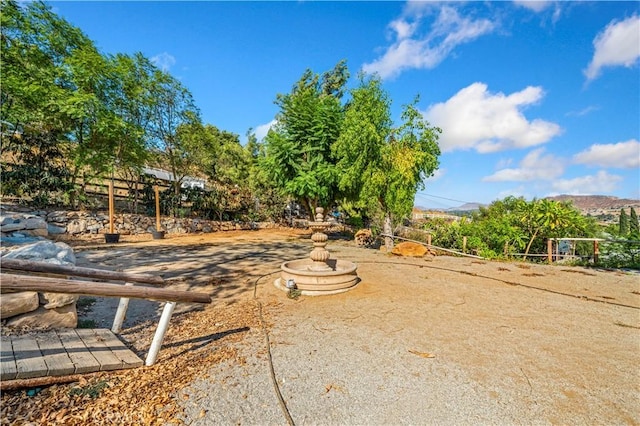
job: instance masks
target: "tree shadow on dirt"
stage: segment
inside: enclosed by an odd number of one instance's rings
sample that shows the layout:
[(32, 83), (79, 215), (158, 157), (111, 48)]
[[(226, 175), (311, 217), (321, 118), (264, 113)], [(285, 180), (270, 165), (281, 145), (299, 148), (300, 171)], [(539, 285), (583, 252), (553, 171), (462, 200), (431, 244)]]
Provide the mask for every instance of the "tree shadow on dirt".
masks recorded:
[[(229, 335), (248, 332), (251, 328), (244, 326), (246, 327), (237, 328), (207, 335), (202, 336), (162, 345), (162, 349), (170, 348), (173, 347), (186, 346), (182, 351), (174, 355), (176, 357), (188, 352), (194, 351), (202, 348)], [(198, 343), (195, 345), (191, 344)]]
[[(284, 261), (307, 257), (311, 248), (309, 244), (290, 242), (267, 241), (259, 243), (249, 242), (217, 244), (209, 244), (173, 245), (169, 243), (161, 245), (139, 247), (131, 246), (100, 250), (95, 249), (84, 251), (80, 248), (76, 254), (80, 264), (97, 268), (149, 274), (162, 276), (167, 282), (167, 287), (176, 290), (205, 292), (211, 296), (215, 303), (225, 300), (230, 300), (253, 289), (256, 279), (265, 274), (276, 271)], [(190, 304), (179, 304), (183, 310)]]

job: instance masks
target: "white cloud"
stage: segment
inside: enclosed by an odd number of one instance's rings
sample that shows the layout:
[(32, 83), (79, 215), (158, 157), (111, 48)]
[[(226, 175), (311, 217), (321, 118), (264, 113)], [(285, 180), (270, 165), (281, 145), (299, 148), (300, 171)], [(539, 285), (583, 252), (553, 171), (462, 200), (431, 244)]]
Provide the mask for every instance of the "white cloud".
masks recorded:
[(563, 179), (552, 182), (552, 187), (555, 192), (549, 195), (569, 194), (570, 195), (591, 195), (611, 192), (615, 190), (618, 182), (622, 180), (622, 176), (608, 174), (606, 171), (600, 171), (595, 175), (591, 175), (570, 179)]
[(640, 141), (633, 139), (627, 141), (611, 144), (595, 144), (591, 146), (586, 150), (580, 152), (573, 157), (574, 163), (583, 164), (594, 166), (616, 168), (636, 168), (640, 167)]
[(170, 54), (166, 52), (163, 52), (151, 58), (151, 62), (163, 71), (168, 71), (174, 64), (175, 66), (176, 61), (175, 57)]
[(528, 199), (532, 198), (528, 190), (528, 188), (521, 184), (520, 186), (502, 191), (497, 194), (497, 199), (503, 199), (509, 196), (520, 197), (524, 197), (522, 198)]
[(562, 175), (564, 171), (564, 161), (551, 154), (544, 155), (544, 148), (538, 148), (527, 154), (520, 163), (520, 168), (508, 168), (500, 170), (493, 174), (482, 178), (482, 181), (489, 182), (503, 182), (514, 181), (519, 182), (523, 181), (546, 180), (552, 180)]
[(430, 69), (435, 67), (447, 57), (457, 46), (471, 41), (485, 34), (492, 32), (496, 27), (495, 23), (487, 19), (476, 19), (461, 16), (455, 8), (448, 5), (438, 8), (439, 13), (426, 35), (418, 35), (417, 31), (426, 15), (432, 10), (428, 2), (409, 2), (406, 6), (402, 17), (391, 22), (389, 26), (393, 33), (392, 37), (395, 41), (389, 46), (381, 57), (370, 63), (364, 64), (362, 70), (366, 73), (378, 73), (382, 79), (396, 76), (406, 69)]
[(520, 110), (539, 101), (544, 95), (542, 87), (528, 87), (519, 92), (508, 95), (501, 93), (493, 94), (488, 92), (486, 84), (474, 83), (460, 91), (447, 101), (430, 106), (424, 114), (428, 121), (444, 130), (439, 141), (443, 152), (459, 149), (474, 149), (481, 153), (495, 152), (513, 148), (525, 148), (545, 143), (561, 132), (560, 125), (539, 119), (529, 121)]
[(588, 107), (581, 109), (583, 110), (575, 111), (571, 111), (565, 114), (567, 116), (575, 116), (579, 117), (584, 116), (592, 112), (599, 110), (601, 108), (598, 106), (588, 106)]
[(439, 169), (435, 170), (433, 175), (432, 176), (425, 179), (424, 180), (425, 183), (429, 182), (433, 182), (438, 180), (442, 178), (446, 173), (447, 170), (445, 169)]
[(515, 4), (529, 9), (535, 12), (541, 12), (553, 3), (552, 1), (532, 0), (514, 0)]
[(257, 126), (254, 131), (256, 137), (258, 141), (261, 141), (266, 135), (271, 127), (273, 127), (277, 122), (276, 118), (268, 123)]
[(630, 67), (634, 65), (640, 56), (640, 18), (637, 14), (622, 21), (613, 21), (601, 32), (596, 36), (593, 42), (595, 50), (594, 55), (588, 67), (584, 72), (588, 80), (593, 80), (599, 76), (603, 67), (610, 66), (621, 66)]

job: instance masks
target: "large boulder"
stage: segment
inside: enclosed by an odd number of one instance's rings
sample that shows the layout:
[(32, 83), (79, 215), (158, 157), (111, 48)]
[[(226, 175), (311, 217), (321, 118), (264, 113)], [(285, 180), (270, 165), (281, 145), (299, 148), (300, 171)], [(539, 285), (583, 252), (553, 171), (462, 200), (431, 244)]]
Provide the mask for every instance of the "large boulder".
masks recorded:
[(416, 257), (422, 257), (426, 254), (429, 253), (429, 249), (423, 245), (417, 243), (409, 242), (403, 242), (396, 245), (395, 246), (392, 251), (392, 254), (401, 256)]
[(68, 245), (61, 242), (55, 243), (49, 240), (46, 240), (22, 246), (4, 255), (5, 258), (22, 259), (36, 261), (42, 261), (55, 264), (64, 265), (75, 265), (76, 261), (72, 248)]
[(68, 305), (74, 303), (78, 300), (79, 296), (71, 294), (59, 293), (44, 292), (39, 294), (39, 303), (46, 309), (52, 309), (57, 308)]
[(50, 328), (77, 328), (77, 316), (76, 303), (65, 306), (53, 309), (47, 309), (40, 305), (37, 310), (19, 316), (13, 317), (7, 320), (7, 327)]
[[(50, 293), (22, 292), (20, 293), (3, 293), (0, 298), (0, 305), (2, 309), (2, 319), (7, 319), (7, 327), (58, 328), (76, 327), (77, 321), (76, 302), (79, 296), (60, 293)], [(3, 256), (3, 259), (9, 258), (50, 263), (60, 265), (75, 265), (76, 261), (72, 248), (64, 243), (57, 243), (47, 240), (43, 240), (30, 244), (26, 244), (11, 250)], [(36, 231), (44, 228), (35, 228)], [(34, 221), (32, 225), (39, 223)]]
[(4, 319), (36, 310), (39, 305), (38, 292), (19, 292), (17, 293), (4, 293), (0, 298), (0, 319)]

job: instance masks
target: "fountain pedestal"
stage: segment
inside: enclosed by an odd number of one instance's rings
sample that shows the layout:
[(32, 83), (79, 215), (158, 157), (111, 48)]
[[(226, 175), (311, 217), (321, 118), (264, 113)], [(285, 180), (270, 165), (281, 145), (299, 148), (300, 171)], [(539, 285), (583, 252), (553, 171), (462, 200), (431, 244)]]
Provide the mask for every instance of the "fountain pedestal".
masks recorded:
[(357, 266), (354, 262), (330, 259), (330, 254), (326, 249), (328, 237), (323, 231), (331, 225), (324, 221), (323, 209), (317, 207), (315, 221), (309, 223), (309, 226), (314, 232), (311, 238), (313, 242), (314, 247), (310, 254), (308, 259), (302, 259), (284, 262), (281, 267), (281, 276), (273, 283), (282, 290), (289, 291), (286, 285), (292, 279), (296, 287), (303, 295), (326, 295), (344, 292), (354, 288), (360, 280), (357, 275)]

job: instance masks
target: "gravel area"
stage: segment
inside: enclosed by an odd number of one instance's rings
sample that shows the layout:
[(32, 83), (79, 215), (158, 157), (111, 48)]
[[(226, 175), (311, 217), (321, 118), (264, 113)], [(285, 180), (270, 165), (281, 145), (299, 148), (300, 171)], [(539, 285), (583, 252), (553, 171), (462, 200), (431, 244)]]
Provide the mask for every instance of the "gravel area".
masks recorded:
[[(177, 288), (206, 291), (214, 296), (214, 305), (194, 312), (187, 305), (177, 317), (161, 353), (159, 374), (170, 368), (177, 381), (158, 390), (171, 393), (173, 422), (194, 425), (284, 425), (288, 423), (272, 383), (274, 377), (293, 423), (300, 425), (455, 425), (640, 424), (640, 279), (637, 274), (555, 265), (494, 262), (444, 256), (408, 259), (356, 247), (349, 241), (331, 240), (328, 248), (336, 258), (356, 261), (361, 282), (354, 290), (333, 296), (290, 299), (273, 285), (280, 261), (304, 257), (311, 247), (306, 233), (283, 231), (220, 234), (153, 241), (126, 241), (117, 247), (117, 255), (98, 245), (78, 246), (79, 264), (103, 266), (138, 272), (160, 271)], [(154, 329), (158, 305), (150, 305), (131, 318), (123, 338), (143, 353)], [(99, 300), (89, 315), (99, 323), (114, 314)], [(116, 383), (124, 386), (127, 378), (120, 374)], [(191, 373), (180, 376), (180, 365)], [(267, 331), (270, 342), (268, 349), (264, 339)], [(271, 376), (270, 355), (275, 375)]]

